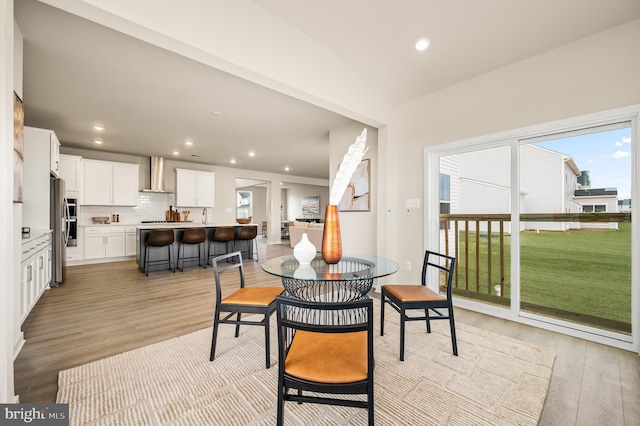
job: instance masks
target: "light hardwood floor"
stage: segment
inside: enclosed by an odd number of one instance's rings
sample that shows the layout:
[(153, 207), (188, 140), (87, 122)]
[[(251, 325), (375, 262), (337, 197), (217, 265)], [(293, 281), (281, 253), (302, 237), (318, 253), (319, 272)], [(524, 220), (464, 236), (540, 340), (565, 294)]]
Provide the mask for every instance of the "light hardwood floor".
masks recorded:
[[(183, 272), (153, 272), (147, 277), (139, 271), (134, 261), (70, 267), (67, 271), (67, 279), (63, 287), (47, 290), (23, 325), (27, 342), (15, 361), (15, 390), (22, 402), (55, 403), (57, 388), (57, 375), (59, 371), (208, 327), (212, 324), (215, 293), (211, 268), (188, 268)], [(640, 357), (636, 354), (457, 308), (456, 320), (511, 337), (556, 349), (557, 354), (550, 387), (541, 418), (541, 425), (640, 425)], [(246, 261), (246, 278), (249, 285), (280, 285), (280, 280), (263, 272), (258, 261)], [(268, 246), (258, 237), (260, 260), (291, 253), (289, 244)]]

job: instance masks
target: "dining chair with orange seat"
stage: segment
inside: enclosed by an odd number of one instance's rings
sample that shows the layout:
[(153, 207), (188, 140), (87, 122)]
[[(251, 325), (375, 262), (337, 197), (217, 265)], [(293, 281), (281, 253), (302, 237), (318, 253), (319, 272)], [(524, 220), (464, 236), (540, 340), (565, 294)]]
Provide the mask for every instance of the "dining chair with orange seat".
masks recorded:
[[(283, 291), (283, 287), (246, 287), (244, 269), (241, 252), (234, 252), (213, 258), (212, 260), (216, 289), (216, 298), (211, 349), (210, 354), (210, 361), (215, 360), (216, 347), (219, 324), (232, 324), (236, 325), (235, 338), (239, 337), (240, 325), (259, 326), (264, 327), (265, 333), (266, 368), (270, 368), (270, 333), (269, 320), (275, 309), (275, 298)], [(223, 298), (222, 281), (223, 275), (227, 284), (238, 282), (239, 288)], [(262, 315), (262, 319), (252, 319), (254, 314)], [(242, 314), (252, 315), (248, 319), (242, 320)], [(239, 275), (235, 278), (231, 272), (236, 269)]]
[(373, 301), (369, 298), (346, 302), (326, 302), (306, 301), (289, 297), (284, 293), (276, 298), (276, 304), (278, 331), (278, 374), (277, 425), (282, 426), (284, 422), (285, 401), (354, 407), (367, 409), (369, 426), (374, 424), (374, 373), (373, 324)]
[[(388, 304), (400, 314), (400, 360), (404, 362), (405, 334), (405, 322), (410, 321), (426, 321), (427, 333), (431, 333), (431, 320), (449, 320), (452, 345), (454, 355), (458, 355), (452, 299), (452, 291), (453, 273), (456, 263), (456, 259), (450, 256), (427, 250), (424, 257), (422, 272), (422, 280), (421, 285), (402, 285), (388, 284), (382, 286), (381, 297), (380, 335), (384, 335), (385, 304)], [(437, 286), (443, 293), (436, 292), (427, 286), (429, 277), (438, 280)], [(425, 315), (407, 314), (407, 312), (415, 310), (423, 311)]]

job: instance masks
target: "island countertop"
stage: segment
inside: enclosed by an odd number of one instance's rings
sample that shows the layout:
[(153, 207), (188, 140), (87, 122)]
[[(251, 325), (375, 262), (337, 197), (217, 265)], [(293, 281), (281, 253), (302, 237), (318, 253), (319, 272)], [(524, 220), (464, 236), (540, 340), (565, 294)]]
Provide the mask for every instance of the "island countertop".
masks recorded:
[(136, 229), (155, 229), (178, 228), (203, 227), (207, 228), (226, 227), (233, 227), (256, 226), (259, 224), (255, 223), (244, 224), (232, 223), (210, 223), (204, 224), (200, 222), (168, 222), (164, 223), (152, 223), (136, 224)]

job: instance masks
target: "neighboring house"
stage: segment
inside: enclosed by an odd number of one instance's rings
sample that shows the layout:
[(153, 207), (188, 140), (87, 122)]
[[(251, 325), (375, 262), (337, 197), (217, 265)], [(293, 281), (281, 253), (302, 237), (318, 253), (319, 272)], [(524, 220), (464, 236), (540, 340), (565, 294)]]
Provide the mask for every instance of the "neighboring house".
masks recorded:
[[(574, 196), (580, 171), (570, 156), (533, 145), (525, 145), (520, 148), (521, 171), (520, 176), (520, 209), (522, 213), (547, 213), (551, 212), (576, 213), (581, 211), (581, 206), (574, 201)], [(510, 163), (510, 148), (501, 147), (457, 155), (457, 177), (452, 171), (451, 182), (458, 180), (458, 193), (452, 198), (450, 208), (452, 213), (467, 214), (510, 213), (511, 184), (510, 179)], [(532, 229), (541, 230), (566, 230), (579, 227), (579, 224), (570, 222), (521, 222), (520, 230)], [(442, 160), (441, 169), (446, 162), (453, 164), (453, 160)], [(510, 225), (506, 224), (505, 231), (510, 232)]]
[[(618, 193), (616, 188), (595, 188), (591, 189), (577, 189), (574, 194), (576, 202), (582, 207), (582, 212), (607, 212), (614, 213), (618, 211), (618, 203), (617, 195)], [(618, 222), (600, 222), (588, 223), (581, 223), (581, 228), (618, 229)]]
[(617, 207), (618, 207), (617, 211), (621, 213), (630, 213), (631, 211), (631, 199), (621, 199), (623, 200), (618, 200)]
[[(590, 189), (590, 171), (580, 171), (571, 156), (531, 144), (520, 146), (520, 213), (550, 213), (615, 212), (617, 203), (617, 189)], [(510, 148), (502, 147), (476, 151), (442, 158), (440, 163), (441, 175), (440, 179), (441, 213), (464, 214), (510, 214), (511, 187), (509, 166), (510, 162)], [(539, 222), (521, 222), (519, 230), (550, 230), (565, 231), (570, 229), (591, 228), (617, 229), (617, 223)], [(505, 223), (505, 232), (511, 233), (510, 223)], [(475, 231), (475, 223), (471, 222), (469, 226), (470, 231)], [(486, 222), (481, 227), (481, 231), (486, 232)], [(498, 224), (494, 223), (491, 229), (498, 230)], [(443, 195), (443, 187), (449, 190)], [(449, 183), (443, 186), (443, 179)], [(450, 244), (454, 241), (450, 235)], [(630, 199), (628, 205), (630, 211)]]

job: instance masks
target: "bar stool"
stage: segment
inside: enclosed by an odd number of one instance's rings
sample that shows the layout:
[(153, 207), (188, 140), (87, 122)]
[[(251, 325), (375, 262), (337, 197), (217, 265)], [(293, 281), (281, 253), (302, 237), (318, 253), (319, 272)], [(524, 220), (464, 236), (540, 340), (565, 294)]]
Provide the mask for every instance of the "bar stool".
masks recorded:
[(238, 234), (235, 238), (234, 243), (234, 251), (236, 251), (235, 247), (236, 241), (242, 246), (243, 241), (247, 246), (246, 251), (240, 250), (242, 254), (246, 253), (248, 257), (252, 258), (250, 250), (251, 239), (255, 244), (255, 260), (258, 261), (258, 253), (256, 237), (257, 237), (257, 226), (241, 226)]
[[(167, 262), (171, 271), (175, 273), (175, 268), (172, 268), (172, 264), (171, 259), (173, 250), (174, 236), (174, 229), (151, 229), (147, 238), (145, 246), (145, 274), (148, 276), (149, 265)], [(150, 250), (155, 247), (159, 248), (163, 247), (167, 247), (168, 251), (168, 259), (150, 261), (149, 256)]]
[[(213, 235), (209, 243), (209, 251), (207, 264), (208, 262), (213, 257), (220, 255), (226, 254), (230, 252), (229, 247), (229, 243), (233, 241), (235, 233), (234, 227), (230, 226), (225, 227), (215, 227)], [(216, 244), (220, 243), (225, 243), (225, 251), (222, 253), (217, 253), (215, 249)], [(212, 249), (212, 245), (213, 247), (213, 252)]]
[[(197, 227), (195, 228), (185, 228), (183, 235), (179, 244), (177, 267), (179, 267), (181, 258), (182, 259), (182, 268), (179, 269), (183, 272), (185, 259), (186, 260), (198, 259), (198, 265), (204, 267), (206, 270), (206, 246), (205, 249), (205, 265), (200, 264), (202, 260), (201, 251), (201, 244), (204, 248), (204, 243), (206, 239), (206, 229), (203, 227)], [(198, 256), (185, 257), (184, 254), (185, 251), (184, 244), (191, 245), (196, 244), (198, 249)], [(182, 258), (179, 252), (182, 247)]]

